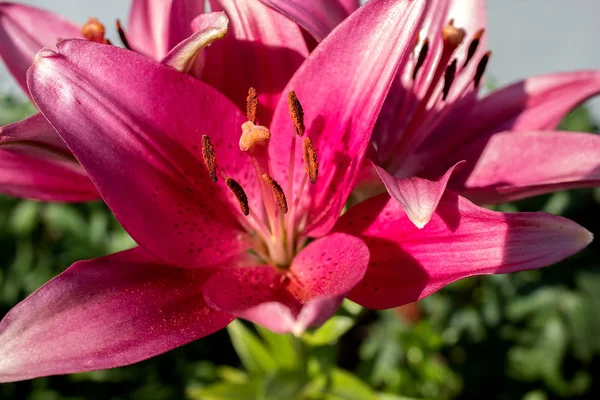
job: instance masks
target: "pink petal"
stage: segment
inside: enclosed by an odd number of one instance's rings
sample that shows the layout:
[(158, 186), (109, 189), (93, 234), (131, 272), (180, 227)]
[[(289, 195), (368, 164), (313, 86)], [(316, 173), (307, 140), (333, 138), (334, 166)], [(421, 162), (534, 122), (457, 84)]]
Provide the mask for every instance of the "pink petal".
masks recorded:
[(190, 25), (193, 19), (204, 12), (204, 2), (196, 0), (133, 0), (131, 7), (128, 25), (126, 31), (128, 40), (134, 49), (156, 60), (163, 59), (172, 48), (192, 34)]
[(396, 178), (388, 173), (381, 167), (375, 166), (377, 172), (384, 184), (389, 194), (401, 204), (408, 217), (417, 227), (421, 229), (429, 222), (439, 203), (446, 189), (448, 181), (454, 170), (460, 163), (453, 165), (440, 179), (433, 181), (416, 177), (400, 179)]
[(369, 259), (369, 254), (365, 245), (357, 238), (343, 234), (334, 234), (315, 241), (310, 244), (295, 257), (289, 270), (279, 270), (271, 266), (221, 269), (206, 283), (205, 294), (208, 304), (216, 308), (260, 324), (275, 332), (281, 333), (292, 332), (298, 334), (304, 331), (307, 327), (321, 324), (334, 314), (344, 294), (351, 290), (363, 276)]
[(202, 80), (212, 85), (236, 103), (241, 109), (245, 109), (247, 92), (251, 86), (258, 91), (260, 104), (258, 116), (259, 123), (266, 126), (270, 124), (274, 108), (286, 84), (309, 53), (300, 29), (295, 23), (258, 1), (236, 0), (210, 0), (212, 11), (225, 11), (230, 20), (230, 31), (226, 38), (215, 43), (207, 50), (205, 70), (202, 75)]
[(246, 172), (252, 168), (248, 160), (231, 143), (231, 132), (238, 132), (244, 117), (233, 104), (213, 89), (195, 79), (131, 51), (81, 40), (72, 40), (59, 43), (59, 54), (46, 50), (39, 54), (29, 73), (29, 85), (33, 97), (45, 117), (49, 119), (83, 166), (109, 206), (126, 229), (139, 244), (166, 262), (184, 267), (191, 267), (216, 263), (244, 251), (248, 245), (236, 217), (240, 213), (237, 203), (222, 181), (217, 184), (211, 182), (201, 157), (201, 135), (210, 134), (221, 167), (243, 185), (251, 199), (261, 199), (253, 194), (252, 180)]
[(314, 37), (317, 41), (321, 41), (340, 23), (346, 18), (349, 14), (337, 0), (321, 1), (287, 0), (260, 0), (265, 4), (280, 12), (297, 23)]
[(535, 131), (509, 132), (496, 133), (489, 138), (477, 141), (462, 150), (456, 157), (467, 157), (467, 166), (457, 174), (456, 179), (452, 178), (452, 187), (479, 204), (487, 204), (513, 200), (566, 189), (575, 188), (600, 186), (600, 135), (570, 132)]
[(368, 200), (349, 210), (339, 221), (336, 230), (358, 236), (366, 242), (371, 254), (370, 264), (365, 277), (348, 296), (352, 300), (366, 307), (380, 309), (399, 306), (422, 298), (459, 279), (475, 275), (505, 273), (543, 267), (557, 262), (582, 249), (590, 243), (592, 235), (582, 227), (567, 219), (543, 213), (499, 213), (482, 208), (447, 190), (429, 223), (422, 229), (416, 228), (406, 215), (398, 202), (385, 194)]
[(82, 202), (100, 199), (100, 195), (81, 167), (75, 160), (71, 160), (55, 155), (46, 151), (27, 146), (10, 145), (0, 149), (0, 193), (14, 197), (27, 198), (44, 201), (71, 202)]
[(544, 130), (555, 129), (564, 116), (575, 107), (591, 97), (600, 93), (600, 70), (591, 70), (566, 73), (561, 73), (532, 77), (500, 89), (494, 92), (476, 104), (467, 126), (470, 132), (476, 133), (478, 137), (485, 133), (506, 130)]
[(230, 315), (207, 308), (202, 295), (202, 286), (211, 273), (208, 269), (186, 270), (160, 264), (139, 248), (92, 260), (77, 262), (60, 275), (47, 283), (10, 311), (0, 323), (0, 382), (16, 381), (43, 376), (88, 371), (123, 366), (149, 358), (208, 335), (224, 327), (233, 319)]
[(174, 68), (182, 72), (187, 73), (193, 76), (200, 76), (204, 63), (203, 50), (216, 40), (221, 39), (226, 35), (228, 28), (228, 20), (224, 13), (215, 12), (202, 14), (192, 21), (192, 28), (195, 32), (188, 38), (181, 42), (170, 51), (161, 62)]
[(348, 15), (352, 14), (355, 11), (361, 6), (361, 1), (359, 0), (339, 0), (339, 2), (345, 10)]
[(68, 154), (70, 154), (68, 149), (56, 131), (44, 117), (41, 113), (37, 114), (18, 122), (0, 127), (0, 145), (15, 144), (29, 144), (38, 147), (42, 147)]
[(48, 11), (36, 7), (6, 2), (1, 2), (0, 7), (0, 55), (10, 72), (19, 84), (25, 93), (28, 93), (26, 81), (26, 72), (32, 63), (37, 52), (44, 47), (54, 47), (57, 40), (65, 38), (76, 38), (81, 37), (80, 28), (66, 19)]
[[(397, 69), (408, 58), (424, 9), (424, 1), (410, 1), (381, 0), (368, 2), (337, 27), (315, 50), (290, 81), (285, 93), (294, 89), (304, 109), (307, 134), (315, 145), (319, 164), (319, 176), (315, 185), (311, 185), (310, 192), (305, 191), (301, 204), (311, 223), (306, 232), (311, 236), (321, 236), (329, 231), (338, 217), (357, 177), (376, 120)], [(280, 182), (287, 182), (291, 140), (294, 130), (288, 111), (287, 99), (282, 99), (278, 104), (271, 131), (278, 133), (271, 137), (269, 153), (274, 166), (273, 175)], [(302, 140), (298, 140), (295, 153), (294, 187), (298, 189), (305, 173), (302, 157)]]

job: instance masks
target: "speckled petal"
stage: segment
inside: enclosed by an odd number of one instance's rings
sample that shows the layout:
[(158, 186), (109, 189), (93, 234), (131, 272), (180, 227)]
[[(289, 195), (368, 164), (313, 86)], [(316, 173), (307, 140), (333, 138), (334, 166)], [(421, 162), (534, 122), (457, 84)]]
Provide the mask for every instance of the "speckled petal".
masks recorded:
[(77, 262), (60, 275), (47, 283), (11, 310), (0, 323), (0, 382), (18, 381), (42, 376), (80, 372), (124, 366), (149, 358), (210, 334), (226, 326), (234, 317), (207, 307), (202, 296), (202, 286), (210, 274), (210, 270), (187, 270), (161, 264), (139, 248), (92, 260)]

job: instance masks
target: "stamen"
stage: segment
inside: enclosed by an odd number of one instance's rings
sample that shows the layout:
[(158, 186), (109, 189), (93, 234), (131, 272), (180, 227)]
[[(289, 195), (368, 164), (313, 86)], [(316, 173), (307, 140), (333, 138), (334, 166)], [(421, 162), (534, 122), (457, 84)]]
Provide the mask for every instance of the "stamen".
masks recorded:
[(254, 153), (258, 150), (265, 149), (269, 141), (271, 135), (269, 129), (263, 126), (256, 125), (251, 121), (247, 121), (242, 126), (242, 134), (239, 143), (240, 149), (245, 152)]
[(239, 204), (241, 210), (244, 215), (247, 216), (249, 215), (250, 211), (247, 195), (240, 184), (232, 178), (227, 177), (225, 180), (225, 183), (236, 198)]
[(455, 49), (461, 44), (464, 39), (466, 35), (466, 31), (461, 28), (457, 28), (453, 26), (453, 20), (451, 20), (450, 23), (442, 28), (442, 37), (445, 45), (448, 45), (451, 49)]
[(272, 177), (267, 174), (263, 174), (262, 177), (267, 184), (270, 188), (272, 192), (278, 206), (282, 213), (285, 214), (288, 212), (288, 208), (287, 201), (286, 197), (280, 185)]
[(255, 89), (251, 87), (248, 91), (246, 102), (246, 113), (248, 120), (254, 124), (256, 123), (258, 108), (258, 104), (257, 93)]
[(415, 50), (420, 40), (420, 32), (417, 32), (416, 37), (415, 35), (415, 40), (413, 44), (413, 51)]
[(304, 158), (306, 173), (308, 174), (311, 184), (315, 184), (318, 177), (318, 163), (316, 151), (313, 144), (311, 140), (308, 137), (304, 139), (303, 147), (304, 151)]
[(416, 79), (418, 72), (423, 65), (426, 59), (429, 47), (429, 43), (428, 38), (425, 38), (422, 46), (416, 63), (413, 72), (412, 77), (413, 81)]
[(288, 105), (290, 116), (294, 124), (295, 129), (298, 136), (303, 136), (305, 132), (304, 117), (304, 112), (300, 102), (297, 97), (293, 90), (288, 93)]
[(201, 143), (202, 149), (202, 156), (212, 182), (217, 182), (217, 167), (216, 154), (214, 148), (211, 143), (209, 136), (203, 134)]
[(454, 59), (450, 65), (447, 68), (445, 72), (442, 100), (446, 100), (448, 94), (455, 77), (457, 64), (457, 59)]
[(481, 59), (478, 64), (477, 67), (476, 73), (474, 78), (474, 82), (475, 88), (478, 88), (484, 73), (490, 57), (491, 57), (491, 51), (488, 51)]
[(125, 48), (130, 50), (132, 49), (127, 39), (126, 34), (121, 24), (119, 19), (117, 19), (116, 22), (116, 28), (119, 36), (122, 43)]
[(480, 40), (485, 31), (486, 30), (482, 28), (477, 31), (474, 36), (470, 44), (467, 52), (467, 56), (464, 62), (463, 67), (464, 68), (469, 63), (476, 52), (478, 47), (480, 43)]
[(99, 22), (98, 18), (90, 18), (82, 27), (81, 31), (83, 38), (84, 36), (87, 40), (99, 43), (107, 43), (105, 36), (105, 28), (103, 24)]

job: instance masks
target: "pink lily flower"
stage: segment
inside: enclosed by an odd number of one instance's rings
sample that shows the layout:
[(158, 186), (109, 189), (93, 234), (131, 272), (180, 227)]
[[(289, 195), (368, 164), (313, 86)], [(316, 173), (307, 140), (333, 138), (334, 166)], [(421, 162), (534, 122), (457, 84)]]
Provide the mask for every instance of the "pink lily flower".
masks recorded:
[(60, 42), (57, 51), (41, 50), (27, 76), (34, 101), (71, 149), (123, 226), (140, 245), (135, 249), (75, 264), (11, 310), (0, 324), (0, 382), (128, 365), (207, 335), (227, 325), (235, 317), (247, 318), (276, 332), (301, 334), (306, 328), (320, 325), (335, 312), (344, 296), (372, 308), (394, 307), (427, 296), (450, 282), (471, 275), (510, 272), (549, 265), (585, 247), (591, 239), (590, 233), (570, 220), (542, 213), (504, 214), (483, 209), (448, 191), (427, 227), (419, 231), (410, 221), (397, 202), (384, 193), (354, 207), (339, 217), (356, 180), (369, 143), (371, 133), (398, 68), (405, 60), (404, 48), (413, 42), (425, 11), (425, 1), (371, 0), (328, 35), (292, 77), (268, 127), (262, 124), (262, 106), (253, 89), (248, 92), (245, 115), (237, 105), (211, 86), (133, 52), (77, 39)]
[[(410, 55), (400, 67), (372, 136), (369, 158), (374, 162), (378, 177), (370, 173), (372, 166), (368, 164), (362, 186), (368, 186), (381, 179), (389, 193), (401, 203), (413, 222), (420, 228), (428, 222), (437, 206), (446, 186), (480, 204), (498, 203), (565, 189), (597, 186), (600, 182), (600, 136), (588, 134), (556, 131), (559, 122), (574, 107), (600, 92), (600, 70), (553, 74), (533, 77), (499, 89), (480, 99), (476, 97), (491, 53), (486, 48), (486, 19), (485, 2), (478, 0), (431, 0), (429, 9), (419, 28), (420, 36), (405, 49)], [(320, 41), (340, 22), (340, 7), (318, 2), (309, 3), (297, 0), (261, 0), (294, 20)], [(464, 160), (460, 168), (453, 168)]]
[[(275, 105), (286, 83), (309, 53), (298, 25), (258, 2), (253, 3), (240, 0), (220, 0), (211, 2), (212, 13), (204, 13), (204, 2), (196, 0), (133, 0), (126, 34), (118, 21), (117, 28), (126, 47), (208, 82), (231, 98), (252, 84), (262, 91), (261, 100), (265, 107), (264, 118), (272, 114)], [(39, 113), (32, 117), (0, 128), (0, 192), (14, 196), (50, 201), (78, 202), (99, 199), (99, 194), (81, 167), (55, 131)], [(0, 55), (10, 71), (27, 94), (25, 75), (37, 52), (43, 47), (53, 48), (58, 39), (85, 37), (89, 40), (105, 43), (105, 28), (96, 18), (81, 27), (50, 12), (34, 7), (2, 1), (0, 5)], [(251, 67), (242, 70), (223, 69), (222, 65), (241, 65), (247, 61)], [(205, 48), (218, 39), (222, 39), (220, 44), (213, 44), (208, 56)], [(230, 25), (223, 11), (234, 18)], [(233, 98), (241, 106), (246, 99)], [(223, 39), (229, 28), (229, 35)]]

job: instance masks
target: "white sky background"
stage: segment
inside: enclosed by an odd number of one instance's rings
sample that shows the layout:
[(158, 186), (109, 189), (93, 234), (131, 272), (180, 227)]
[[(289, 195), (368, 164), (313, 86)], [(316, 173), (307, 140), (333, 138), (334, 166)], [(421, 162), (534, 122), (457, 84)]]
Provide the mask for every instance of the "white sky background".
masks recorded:
[[(488, 68), (487, 77), (502, 85), (531, 75), (581, 69), (600, 68), (600, 0), (488, 0), (488, 30), (489, 48), (494, 53)], [(52, 10), (80, 24), (84, 23), (89, 16), (95, 16), (107, 26), (108, 37), (116, 43), (120, 43), (112, 29), (112, 23), (118, 17), (126, 24), (130, 0), (17, 0), (16, 2), (32, 4)], [(15, 93), (20, 92), (2, 63), (0, 69), (0, 91)], [(596, 118), (600, 120), (600, 98), (596, 98), (591, 103)]]

